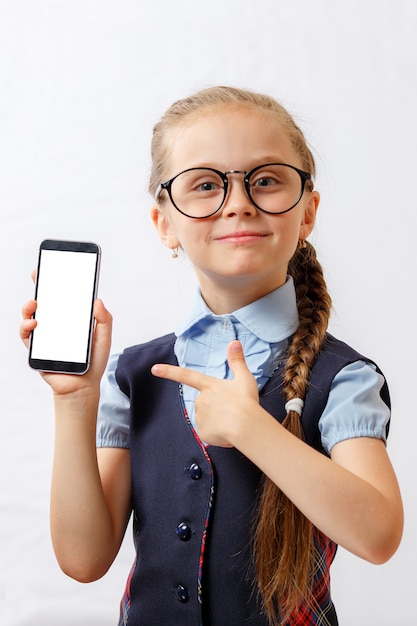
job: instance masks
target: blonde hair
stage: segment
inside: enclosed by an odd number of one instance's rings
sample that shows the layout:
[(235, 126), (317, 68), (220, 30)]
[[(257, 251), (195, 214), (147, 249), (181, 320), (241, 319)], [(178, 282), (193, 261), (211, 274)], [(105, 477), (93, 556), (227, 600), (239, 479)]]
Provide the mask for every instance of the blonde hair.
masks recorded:
[(173, 103), (160, 120), (154, 127), (151, 148), (152, 163), (149, 186), (149, 191), (154, 197), (159, 184), (165, 179), (166, 169), (173, 141), (173, 134), (185, 123), (189, 121), (191, 117), (221, 106), (248, 106), (271, 114), (287, 134), (295, 150), (301, 159), (302, 168), (314, 176), (315, 172), (315, 164), (313, 156), (302, 132), (286, 109), (270, 96), (247, 90), (222, 86), (204, 89), (191, 96)]
[[(253, 532), (253, 549), (257, 589), (260, 595), (264, 612), (271, 625), (282, 624), (296, 614), (302, 604), (314, 603), (313, 583), (316, 563), (316, 555), (314, 537), (317, 532), (309, 521), (268, 477), (264, 476)], [(151, 152), (152, 162), (149, 191), (154, 196), (159, 185), (164, 179), (175, 134), (191, 117), (222, 106), (247, 106), (266, 112), (271, 115), (286, 133), (301, 161), (302, 168), (314, 175), (315, 171), (314, 159), (303, 133), (283, 106), (269, 96), (244, 89), (222, 86), (202, 90), (191, 96), (174, 103), (154, 127)], [(286, 400), (305, 397), (311, 369), (323, 343), (330, 315), (331, 301), (314, 248), (309, 242), (305, 247), (298, 248), (289, 264), (288, 272), (294, 278), (300, 322), (298, 329), (289, 343), (283, 381), (283, 393)], [(291, 410), (282, 425), (296, 436), (303, 439), (303, 432), (299, 414)]]

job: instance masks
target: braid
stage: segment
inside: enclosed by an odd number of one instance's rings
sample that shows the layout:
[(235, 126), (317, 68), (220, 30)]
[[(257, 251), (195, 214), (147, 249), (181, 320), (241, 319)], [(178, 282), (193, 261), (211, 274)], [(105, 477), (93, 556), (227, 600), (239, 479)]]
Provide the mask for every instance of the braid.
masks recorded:
[(294, 279), (300, 321), (299, 326), (288, 348), (288, 358), (285, 369), (284, 382), (285, 393), (287, 400), (296, 397), (304, 398), (311, 368), (322, 345), (330, 316), (331, 302), (324, 279), (322, 269), (317, 259), (315, 250), (309, 242), (305, 242), (305, 247), (299, 248), (291, 260), (289, 265), (288, 272)]
[[(259, 589), (265, 612), (272, 626), (282, 623), (303, 603), (311, 601), (311, 593), (314, 574), (315, 555), (312, 524), (268, 477), (264, 478), (255, 528), (254, 541), (255, 562)], [(287, 401), (296, 397), (304, 399), (306, 394), (311, 369), (323, 343), (330, 315), (331, 303), (321, 268), (312, 245), (306, 241), (296, 252), (290, 262), (288, 272), (294, 279), (300, 323), (287, 350), (287, 357), (283, 380), (283, 392)], [(299, 414), (290, 410), (283, 422), (285, 428), (300, 439), (304, 438)]]

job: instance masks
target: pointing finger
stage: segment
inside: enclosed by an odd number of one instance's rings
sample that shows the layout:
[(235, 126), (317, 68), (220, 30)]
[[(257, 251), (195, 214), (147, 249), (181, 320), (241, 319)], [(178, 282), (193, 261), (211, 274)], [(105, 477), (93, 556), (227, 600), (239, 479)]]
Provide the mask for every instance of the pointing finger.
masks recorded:
[(204, 386), (204, 383), (210, 378), (204, 374), (197, 372), (193, 370), (181, 367), (164, 364), (155, 364), (151, 369), (152, 374), (158, 377), (178, 382), (195, 388), (201, 391)]

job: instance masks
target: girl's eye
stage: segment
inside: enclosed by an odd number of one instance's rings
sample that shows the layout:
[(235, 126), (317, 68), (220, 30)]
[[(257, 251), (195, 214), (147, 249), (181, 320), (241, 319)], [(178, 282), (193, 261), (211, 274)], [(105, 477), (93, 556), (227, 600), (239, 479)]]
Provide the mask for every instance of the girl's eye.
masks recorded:
[(281, 184), (282, 184), (282, 180), (277, 176), (273, 174), (262, 174), (251, 180), (250, 184), (251, 188), (262, 189), (268, 189), (273, 190), (269, 188), (276, 187)]
[(206, 192), (207, 192), (219, 189), (219, 184), (218, 184), (214, 182), (203, 182), (196, 186), (196, 190)]
[(222, 181), (212, 176), (206, 178), (200, 178), (196, 180), (192, 181), (189, 188), (191, 193), (213, 194), (223, 190), (223, 186)]
[(174, 193), (192, 194), (196, 196), (208, 196), (217, 193), (223, 189), (223, 179), (215, 172), (210, 169), (200, 168), (193, 168), (183, 172), (174, 179), (175, 186)]
[(263, 176), (252, 182), (251, 186), (258, 187), (266, 187), (271, 186), (277, 184), (277, 180), (271, 177), (269, 177)]

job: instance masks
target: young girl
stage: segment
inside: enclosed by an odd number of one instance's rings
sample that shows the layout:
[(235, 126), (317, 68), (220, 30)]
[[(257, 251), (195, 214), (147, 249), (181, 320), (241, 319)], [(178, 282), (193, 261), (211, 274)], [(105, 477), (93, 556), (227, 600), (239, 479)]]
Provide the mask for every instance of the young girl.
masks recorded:
[[(301, 131), (280, 104), (267, 96), (233, 88), (209, 88), (174, 104), (154, 128), (150, 190), (156, 201), (151, 216), (162, 241), (176, 256), (181, 248), (193, 264), (200, 287), (190, 312), (176, 332), (109, 358), (112, 319), (100, 300), (95, 303), (96, 330), (91, 368), (85, 376), (43, 374), (55, 394), (56, 440), (51, 497), (51, 525), (54, 548), (62, 570), (79, 581), (91, 581), (104, 575), (116, 557), (132, 511), (137, 558), (130, 574), (121, 607), (120, 625), (211, 626), (338, 624), (330, 593), (329, 569), (338, 544), (374, 564), (388, 560), (399, 545), (403, 526), (401, 496), (385, 447), (390, 414), (387, 385), (377, 365), (327, 333), (331, 302), (313, 246), (306, 240), (314, 226), (320, 196), (313, 186), (314, 160)], [(26, 343), (34, 325), (35, 301), (25, 304), (21, 335)]]

